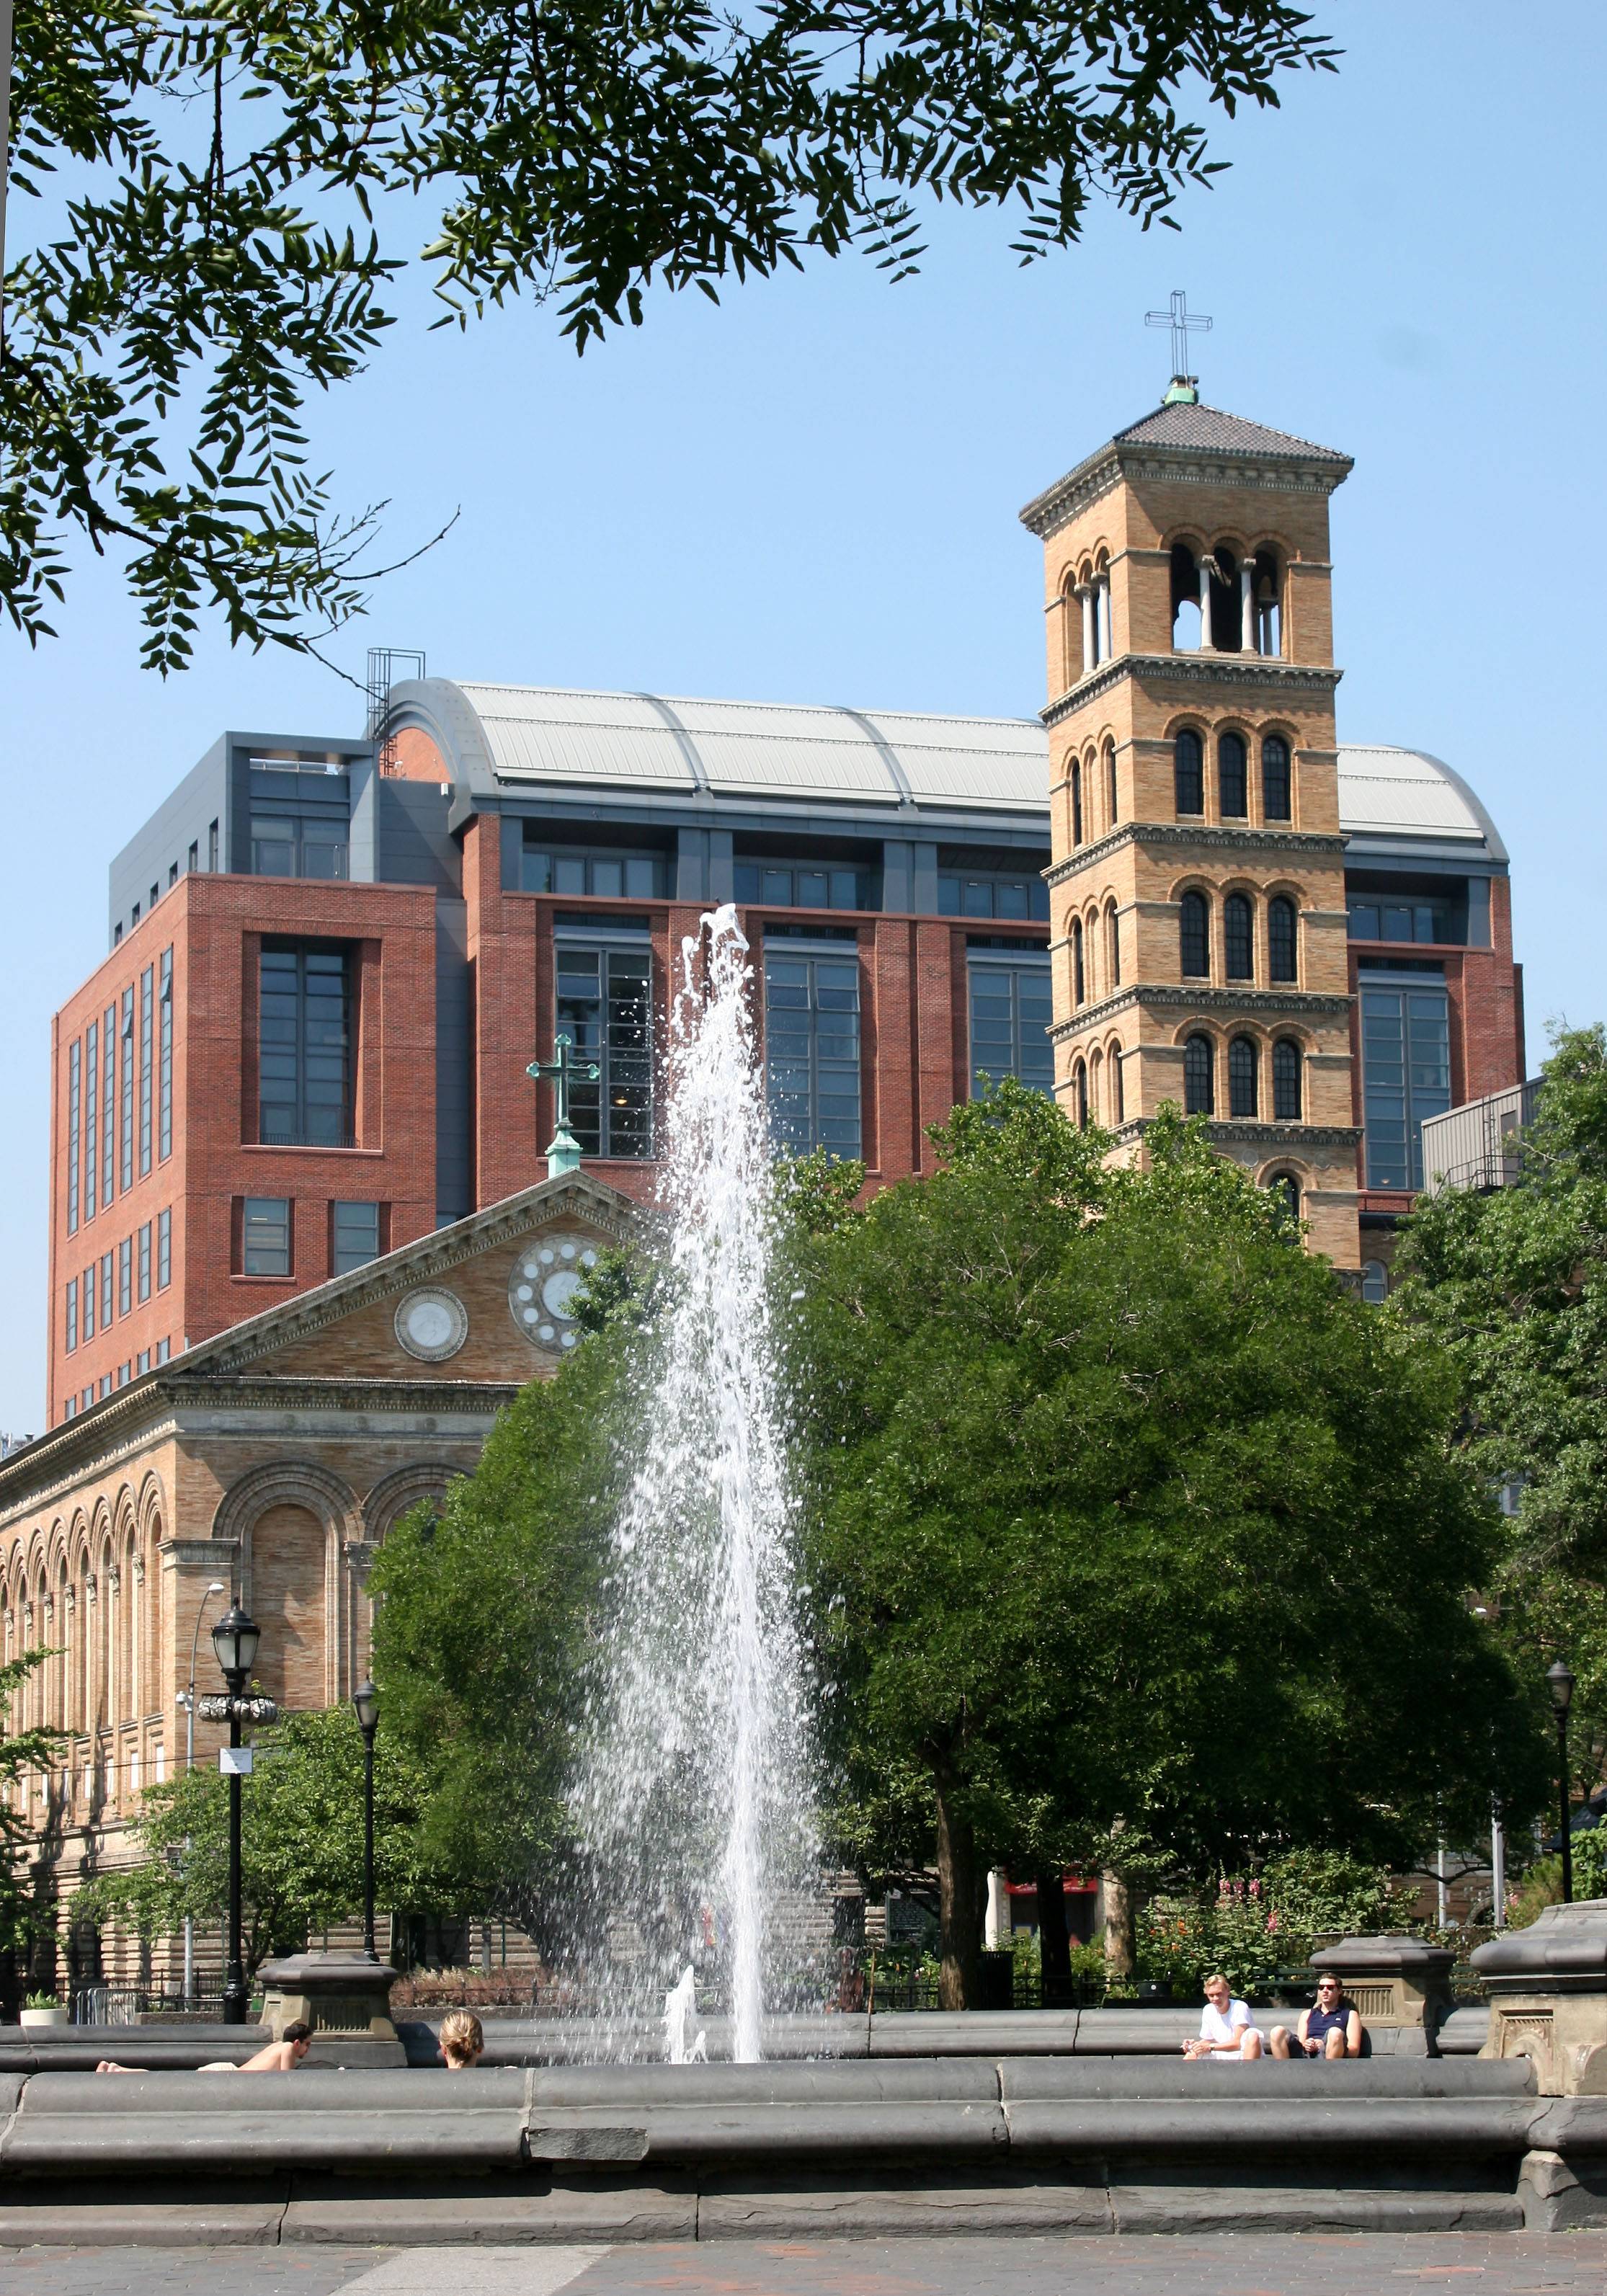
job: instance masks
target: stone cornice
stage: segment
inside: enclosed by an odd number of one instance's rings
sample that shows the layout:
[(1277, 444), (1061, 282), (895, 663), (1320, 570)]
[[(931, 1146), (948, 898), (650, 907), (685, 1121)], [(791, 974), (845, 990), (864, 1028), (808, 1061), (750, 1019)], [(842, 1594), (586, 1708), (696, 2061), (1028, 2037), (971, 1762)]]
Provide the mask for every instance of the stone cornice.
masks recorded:
[(1259, 489), (1283, 493), (1330, 495), (1353, 467), (1350, 459), (1324, 455), (1244, 450), (1114, 442), (1095, 453), (1031, 501), (1020, 513), (1021, 522), (1045, 541), (1122, 480)]
[[(1055, 1022), (1048, 1032), (1053, 1042), (1064, 1042), (1103, 1025), (1117, 1014), (1137, 1006), (1197, 1013), (1203, 1019), (1300, 1018), (1312, 1021), (1341, 1019), (1349, 1013), (1351, 996), (1294, 989), (1262, 989), (1249, 986), (1233, 988), (1189, 984), (1132, 984), (1095, 1004), (1081, 1007), (1072, 1019)], [(1163, 1050), (1178, 1048), (1148, 1046), (1126, 1049)]]
[(1344, 672), (1337, 668), (1297, 664), (1250, 655), (1202, 652), (1146, 654), (1127, 652), (1112, 658), (1050, 703), (1038, 714), (1050, 730), (1129, 677), (1182, 685), (1250, 686), (1276, 693), (1332, 694)]
[(1342, 857), (1348, 840), (1340, 833), (1296, 831), (1291, 828), (1239, 829), (1214, 825), (1131, 822), (1122, 824), (1096, 841), (1079, 847), (1040, 873), (1051, 887), (1061, 883), (1131, 843), (1156, 847), (1196, 848), (1217, 851), (1227, 850), (1250, 856), (1270, 853), (1300, 855), (1308, 857)]
[[(1302, 1123), (1207, 1118), (1208, 1135), (1214, 1143), (1263, 1149), (1271, 1154), (1303, 1147), (1354, 1149), (1363, 1136), (1361, 1128), (1306, 1125)], [(1114, 1137), (1128, 1145), (1138, 1142), (1155, 1119), (1136, 1117), (1114, 1128)]]

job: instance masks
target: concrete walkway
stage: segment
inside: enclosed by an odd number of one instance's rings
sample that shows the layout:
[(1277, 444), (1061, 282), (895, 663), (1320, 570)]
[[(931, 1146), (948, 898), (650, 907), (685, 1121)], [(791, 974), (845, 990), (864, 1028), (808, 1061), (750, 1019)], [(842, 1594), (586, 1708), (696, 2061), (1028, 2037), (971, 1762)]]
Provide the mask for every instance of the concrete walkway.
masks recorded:
[(1446, 2296), (1599, 2296), (1607, 2284), (1607, 2232), (1543, 2234), (1524, 2233), (1103, 2238), (999, 2238), (642, 2245), (617, 2248), (458, 2246), (398, 2251), (318, 2248), (33, 2249), (0, 2254), (0, 2296), (1392, 2296), (1444, 2290)]

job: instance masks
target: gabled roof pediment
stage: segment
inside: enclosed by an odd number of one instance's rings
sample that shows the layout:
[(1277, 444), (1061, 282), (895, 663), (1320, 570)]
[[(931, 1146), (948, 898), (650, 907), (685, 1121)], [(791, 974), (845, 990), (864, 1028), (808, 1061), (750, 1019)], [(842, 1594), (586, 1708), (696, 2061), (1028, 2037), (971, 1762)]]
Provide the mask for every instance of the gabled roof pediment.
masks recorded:
[(627, 1241), (643, 1215), (632, 1200), (581, 1171), (542, 1182), (232, 1326), (174, 1359), (168, 1376), (189, 1380), (234, 1376), (523, 1382), (553, 1369), (576, 1334), (566, 1307), (593, 1253)]

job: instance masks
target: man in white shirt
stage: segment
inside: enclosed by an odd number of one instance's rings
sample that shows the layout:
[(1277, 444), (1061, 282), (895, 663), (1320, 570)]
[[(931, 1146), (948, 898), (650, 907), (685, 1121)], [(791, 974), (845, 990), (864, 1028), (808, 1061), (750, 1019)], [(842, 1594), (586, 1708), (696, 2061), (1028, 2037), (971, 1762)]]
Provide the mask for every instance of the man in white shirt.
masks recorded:
[(1263, 2038), (1253, 2023), (1247, 2003), (1232, 1996), (1226, 1980), (1218, 1972), (1204, 1980), (1206, 2005), (1202, 2013), (1200, 2037), (1184, 2044), (1184, 2054), (1192, 2060), (1225, 2056), (1246, 2062), (1259, 2059), (1263, 2054)]

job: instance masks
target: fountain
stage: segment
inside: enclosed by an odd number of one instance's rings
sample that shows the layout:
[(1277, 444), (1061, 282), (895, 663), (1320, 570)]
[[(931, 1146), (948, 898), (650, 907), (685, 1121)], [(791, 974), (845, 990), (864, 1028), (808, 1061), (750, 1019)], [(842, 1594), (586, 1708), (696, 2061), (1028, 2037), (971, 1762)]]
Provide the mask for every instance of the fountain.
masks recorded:
[[(679, 1996), (674, 1977), (700, 1949), (729, 2003), (734, 2060), (758, 2062), (778, 1904), (811, 1885), (816, 1864), (808, 1705), (794, 1602), (793, 1517), (785, 1472), (771, 1289), (776, 1186), (751, 1019), (752, 967), (733, 907), (705, 916), (700, 935), (685, 942), (665, 1070), (660, 1205), (666, 1230), (663, 1312), (644, 1342), (635, 1419), (639, 1453), (614, 1537), (606, 1618), (586, 1693), (583, 1766), (570, 1800), (590, 1870), (635, 1962), (630, 1989)], [(619, 1952), (598, 1956), (592, 1973), (609, 2023), (611, 1999), (623, 2007)]]

